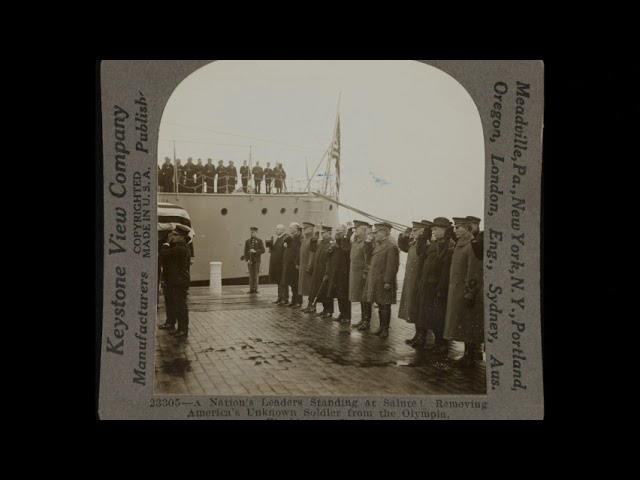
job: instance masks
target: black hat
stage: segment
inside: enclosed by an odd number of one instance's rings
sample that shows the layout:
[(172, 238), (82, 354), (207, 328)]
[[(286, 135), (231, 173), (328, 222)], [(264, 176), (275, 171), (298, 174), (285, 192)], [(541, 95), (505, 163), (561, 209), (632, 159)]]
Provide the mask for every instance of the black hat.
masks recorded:
[(421, 222), (423, 225), (428, 227), (433, 226), (433, 222), (432, 222), (428, 220), (422, 220)]
[(448, 228), (452, 223), (447, 218), (443, 217), (438, 217), (433, 220), (432, 225), (432, 226), (437, 227)]
[(422, 222), (413, 221), (412, 224), (413, 228), (418, 228), (416, 229), (424, 228), (426, 225)]
[(258, 227), (250, 227), (250, 230), (253, 231), (258, 231)]
[(302, 222), (303, 227), (315, 227), (315, 224), (308, 222)]
[(477, 217), (471, 216), (467, 216), (466, 219), (470, 221), (470, 223), (478, 224), (478, 226), (481, 222), (481, 219)]
[(322, 227), (322, 231), (325, 232), (332, 232), (332, 228), (331, 226), (323, 225)]
[(353, 222), (355, 227), (365, 226), (368, 227), (371, 225), (367, 222), (359, 220), (354, 220)]
[(467, 225), (471, 223), (472, 223), (468, 218), (458, 217), (453, 217), (453, 221), (455, 226), (460, 226)]

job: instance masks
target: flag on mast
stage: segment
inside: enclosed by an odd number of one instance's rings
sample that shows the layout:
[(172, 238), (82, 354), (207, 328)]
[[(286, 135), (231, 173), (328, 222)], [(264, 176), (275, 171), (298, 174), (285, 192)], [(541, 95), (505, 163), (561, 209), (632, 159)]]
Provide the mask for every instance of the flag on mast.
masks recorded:
[(338, 116), (336, 129), (331, 152), (331, 158), (335, 159), (336, 181), (337, 192), (339, 195), (340, 183), (340, 120), (339, 116)]

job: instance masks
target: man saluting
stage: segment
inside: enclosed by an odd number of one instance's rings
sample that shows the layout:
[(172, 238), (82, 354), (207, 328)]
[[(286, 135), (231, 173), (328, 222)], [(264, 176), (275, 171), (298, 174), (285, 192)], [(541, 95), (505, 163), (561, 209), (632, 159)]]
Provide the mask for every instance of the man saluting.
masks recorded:
[(250, 289), (247, 293), (249, 294), (254, 293), (258, 293), (260, 262), (261, 264), (261, 256), (265, 251), (263, 241), (257, 237), (258, 227), (250, 227), (251, 237), (245, 242), (244, 255), (244, 259), (247, 261), (249, 273), (249, 281)]

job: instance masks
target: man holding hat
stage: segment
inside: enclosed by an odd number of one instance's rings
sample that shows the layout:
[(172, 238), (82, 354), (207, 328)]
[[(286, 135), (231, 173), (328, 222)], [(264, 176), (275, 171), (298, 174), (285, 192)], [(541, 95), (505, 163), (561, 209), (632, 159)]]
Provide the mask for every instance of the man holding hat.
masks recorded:
[(386, 222), (375, 224), (374, 230), (375, 246), (372, 253), (366, 284), (364, 297), (366, 301), (378, 304), (380, 323), (379, 329), (374, 333), (382, 338), (388, 338), (391, 316), (391, 304), (396, 304), (397, 282), (397, 274), (399, 267), (399, 250), (396, 244), (390, 241), (390, 233), (392, 226)]
[(473, 226), (467, 218), (453, 217), (457, 240), (451, 260), (449, 286), (444, 334), (444, 338), (455, 341), (464, 342), (465, 346), (464, 356), (457, 361), (459, 365), (465, 367), (471, 366), (475, 360), (482, 360), (482, 354), (481, 345), (484, 339), (483, 282), (483, 265), (474, 252), (471, 244), (473, 240)]
[(258, 293), (259, 275), (261, 260), (261, 256), (265, 251), (263, 241), (257, 237), (258, 227), (250, 227), (250, 239), (246, 240), (244, 250), (244, 259), (247, 261), (249, 273), (249, 283), (250, 289), (247, 294)]
[(418, 314), (416, 288), (418, 283), (421, 268), (423, 259), (418, 255), (417, 242), (419, 237), (423, 243), (428, 239), (421, 237), (431, 222), (426, 223), (413, 221), (412, 228), (408, 228), (405, 232), (401, 233), (398, 238), (398, 246), (403, 252), (408, 253), (403, 284), (401, 299), (397, 317), (415, 325), (416, 333), (413, 338), (405, 341), (409, 344), (418, 338), (417, 314)]
[[(178, 223), (174, 230), (169, 233), (167, 240), (161, 247), (160, 254), (160, 259), (163, 269), (162, 275), (164, 283), (165, 303), (167, 314), (166, 322), (157, 328), (164, 330), (169, 330), (177, 337), (184, 337), (188, 335), (188, 328), (189, 322), (187, 302), (187, 293), (190, 281), (190, 253), (187, 243), (191, 229), (187, 226)], [(177, 322), (178, 329), (174, 330)]]
[(313, 264), (315, 253), (311, 251), (311, 241), (313, 237), (313, 232), (315, 224), (308, 222), (303, 222), (303, 237), (301, 237), (300, 252), (296, 260), (296, 267), (298, 271), (298, 292), (300, 305), (302, 304), (304, 295), (308, 295), (308, 304), (306, 308), (301, 311), (308, 312), (311, 307), (311, 291), (313, 276)]
[(332, 231), (331, 227), (323, 225), (321, 234), (322, 238), (316, 245), (313, 267), (313, 273), (311, 294), (314, 299), (313, 306), (308, 309), (308, 313), (315, 313), (315, 305), (319, 300), (323, 305), (323, 310), (321, 313), (321, 318), (331, 318), (334, 310), (334, 303), (332, 298), (327, 297), (328, 283), (329, 278), (328, 271), (328, 257), (327, 252), (332, 243), (331, 235)]
[(349, 295), (349, 302), (359, 302), (361, 307), (361, 321), (352, 326), (362, 331), (369, 330), (372, 313), (372, 304), (364, 300), (364, 293), (365, 285), (371, 252), (367, 248), (367, 230), (370, 226), (367, 222), (356, 220), (354, 222), (355, 231), (353, 240), (350, 245)]

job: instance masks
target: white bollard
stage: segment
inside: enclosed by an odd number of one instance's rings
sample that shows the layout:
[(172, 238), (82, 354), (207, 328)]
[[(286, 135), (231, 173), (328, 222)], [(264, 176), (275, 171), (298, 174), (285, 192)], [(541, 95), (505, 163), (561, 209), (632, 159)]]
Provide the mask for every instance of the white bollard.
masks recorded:
[(222, 262), (210, 262), (210, 280), (209, 291), (210, 295), (222, 295)]

